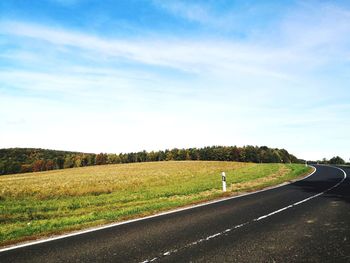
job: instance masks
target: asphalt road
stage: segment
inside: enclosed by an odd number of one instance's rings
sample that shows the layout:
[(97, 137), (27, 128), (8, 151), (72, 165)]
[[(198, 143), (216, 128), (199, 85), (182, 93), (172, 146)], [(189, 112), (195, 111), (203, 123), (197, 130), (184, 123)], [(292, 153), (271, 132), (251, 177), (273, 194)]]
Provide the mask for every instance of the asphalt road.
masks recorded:
[[(165, 262), (350, 262), (350, 181), (340, 169), (324, 166), (316, 166), (317, 170), (312, 176), (292, 184), (246, 196), (174, 213), (75, 236), (11, 250), (0, 253), (0, 262)], [(346, 173), (350, 176), (350, 168), (343, 168)]]

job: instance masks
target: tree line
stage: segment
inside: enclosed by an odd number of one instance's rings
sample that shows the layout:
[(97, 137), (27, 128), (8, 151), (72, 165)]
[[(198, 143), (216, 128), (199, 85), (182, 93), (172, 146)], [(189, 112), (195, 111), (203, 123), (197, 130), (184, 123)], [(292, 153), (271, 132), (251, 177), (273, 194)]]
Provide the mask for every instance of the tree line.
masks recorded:
[(350, 163), (346, 163), (341, 157), (337, 156), (335, 156), (328, 160), (325, 158), (324, 158), (321, 160), (313, 161), (313, 163), (323, 164), (327, 164), (340, 165), (350, 164)]
[(266, 146), (252, 146), (248, 145), (243, 147), (231, 146), (215, 146), (200, 148), (177, 149), (177, 148), (162, 151), (145, 151), (126, 153), (115, 154), (99, 153), (100, 154), (63, 151), (29, 148), (18, 148), (0, 149), (0, 175), (18, 173), (35, 172), (59, 169), (97, 165), (127, 163), (163, 161), (180, 160), (197, 160), (220, 161), (232, 161), (262, 163), (294, 163), (303, 162), (284, 149), (270, 148)]

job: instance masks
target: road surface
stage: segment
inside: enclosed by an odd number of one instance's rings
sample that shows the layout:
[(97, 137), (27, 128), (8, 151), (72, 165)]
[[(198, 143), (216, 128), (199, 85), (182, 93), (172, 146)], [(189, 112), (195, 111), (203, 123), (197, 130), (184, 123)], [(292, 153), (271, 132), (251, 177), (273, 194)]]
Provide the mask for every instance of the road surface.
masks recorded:
[(317, 171), (310, 177), (292, 184), (253, 194), (187, 210), (74, 236), (0, 252), (0, 262), (191, 262), (350, 262), (350, 183), (346, 173), (350, 174), (350, 168), (339, 169), (332, 167), (315, 165)]

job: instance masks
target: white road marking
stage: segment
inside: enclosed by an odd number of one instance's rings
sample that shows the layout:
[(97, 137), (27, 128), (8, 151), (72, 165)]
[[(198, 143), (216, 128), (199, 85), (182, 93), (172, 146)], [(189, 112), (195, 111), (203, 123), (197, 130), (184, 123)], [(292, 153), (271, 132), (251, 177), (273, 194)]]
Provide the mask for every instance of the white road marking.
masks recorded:
[(222, 234), (224, 232), (219, 232), (221, 233), (217, 233), (207, 237), (205, 240), (208, 240), (216, 237)]
[(251, 195), (270, 190), (275, 189), (299, 181), (303, 180), (313, 175), (316, 171), (316, 167), (313, 167), (315, 170), (311, 173), (305, 177), (291, 182), (285, 183), (272, 187), (240, 195), (228, 197), (220, 199), (199, 204), (177, 209), (172, 210), (164, 212), (149, 216), (144, 217), (111, 224), (79, 231), (74, 232), (67, 234), (56, 236), (49, 238), (37, 240), (7, 247), (0, 249), (0, 253), (3, 252), (16, 249), (34, 245), (48, 242), (61, 239), (97, 231), (110, 228), (117, 226), (131, 223), (135, 222), (149, 219), (162, 216), (179, 212), (196, 208), (222, 202), (233, 199)]
[(285, 207), (270, 213), (266, 215), (260, 216), (260, 217), (253, 220), (254, 221), (259, 221), (266, 218), (278, 213), (279, 213), (292, 207), (294, 206), (292, 205), (288, 205), (290, 206)]
[[(332, 167), (342, 171), (344, 175), (343, 179), (335, 185), (324, 191), (307, 198), (277, 210), (265, 215), (259, 217), (252, 220), (248, 222), (237, 225), (227, 229), (223, 231), (198, 240), (190, 243), (178, 249), (172, 251), (168, 251), (166, 256), (168, 256), (180, 250), (182, 250), (199, 244), (205, 241), (209, 241), (209, 240), (225, 234), (233, 230), (254, 222), (261, 221), (259, 220), (265, 219), (271, 216), (301, 204), (306, 202), (319, 196), (337, 187), (342, 183), (344, 182), (347, 177), (347, 176), (346, 172), (342, 169), (337, 167)], [(315, 169), (314, 173), (316, 171), (316, 167)], [(156, 259), (160, 259), (160, 256), (159, 258)], [(145, 261), (148, 262), (150, 261)]]

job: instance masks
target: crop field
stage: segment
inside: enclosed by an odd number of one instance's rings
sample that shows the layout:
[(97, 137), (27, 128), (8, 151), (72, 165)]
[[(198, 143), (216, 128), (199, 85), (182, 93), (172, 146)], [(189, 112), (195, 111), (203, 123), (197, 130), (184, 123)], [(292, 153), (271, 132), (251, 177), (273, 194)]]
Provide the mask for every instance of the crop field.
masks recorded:
[[(162, 211), (227, 196), (255, 190), (284, 182), (304, 175), (310, 172), (311, 168), (296, 164), (262, 164), (212, 161), (170, 161), (166, 162), (156, 162), (95, 166), (42, 172), (0, 176), (0, 245), (6, 245), (18, 242), (61, 233), (153, 214)], [(222, 193), (221, 174), (222, 170), (226, 172), (227, 178), (227, 193)]]

